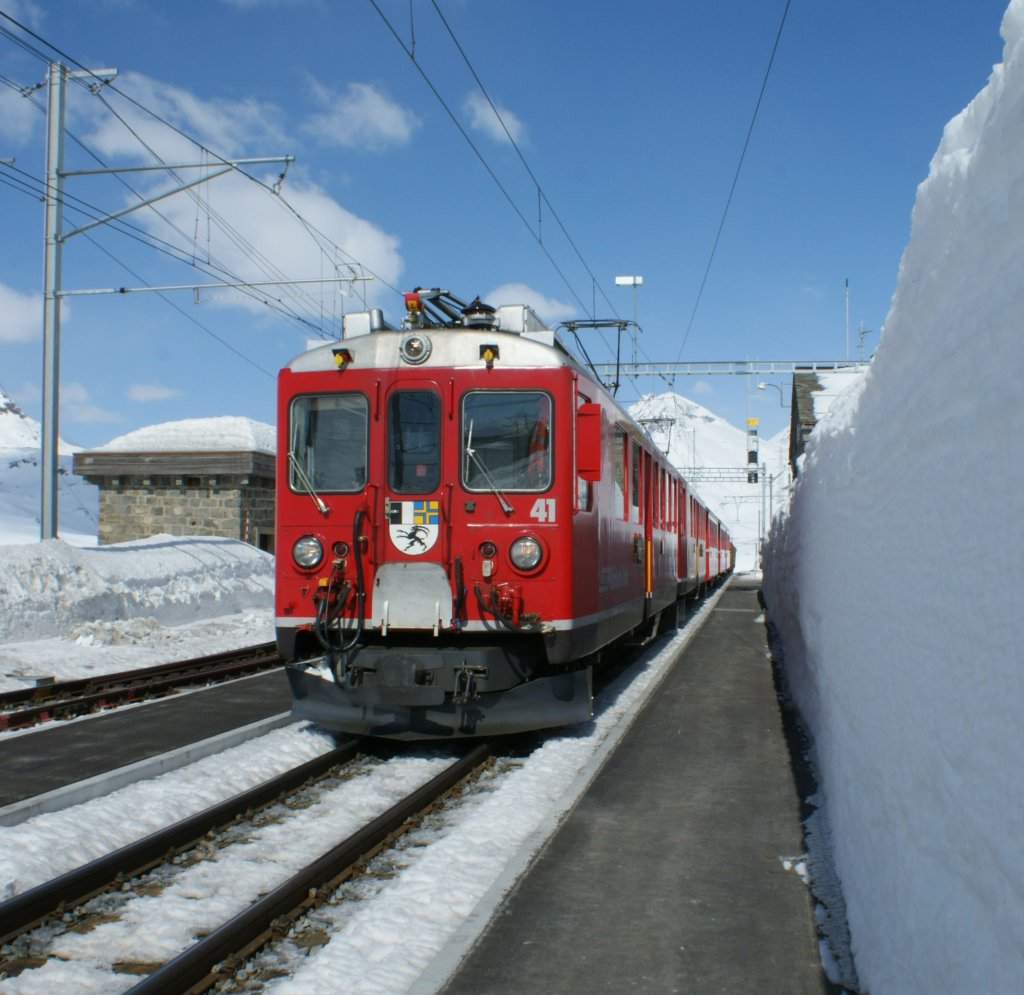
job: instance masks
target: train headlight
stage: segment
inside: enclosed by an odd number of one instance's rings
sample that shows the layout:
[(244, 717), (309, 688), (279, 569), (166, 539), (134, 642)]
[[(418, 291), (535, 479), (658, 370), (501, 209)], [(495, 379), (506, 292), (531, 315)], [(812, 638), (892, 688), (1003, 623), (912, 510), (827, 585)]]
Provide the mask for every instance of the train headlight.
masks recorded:
[(512, 543), (509, 554), (512, 564), (521, 571), (533, 571), (540, 565), (543, 555), (542, 547), (537, 539), (531, 536), (521, 536)]
[(305, 569), (312, 569), (320, 563), (323, 557), (323, 548), (321, 542), (314, 536), (307, 535), (301, 537), (294, 543), (292, 551), (293, 558), (297, 565)]
[(427, 336), (417, 333), (405, 335), (400, 345), (400, 356), (405, 362), (415, 365), (425, 362), (430, 355), (432, 347), (431, 341)]

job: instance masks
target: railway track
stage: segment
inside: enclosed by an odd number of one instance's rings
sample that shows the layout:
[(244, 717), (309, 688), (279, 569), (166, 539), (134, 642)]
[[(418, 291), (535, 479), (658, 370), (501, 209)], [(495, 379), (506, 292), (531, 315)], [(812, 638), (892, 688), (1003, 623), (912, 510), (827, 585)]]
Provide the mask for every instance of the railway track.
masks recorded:
[(132, 878), (196, 846), (203, 837), (276, 802), (325, 775), (334, 768), (352, 761), (359, 753), (359, 745), (354, 741), (326, 753), (211, 807), (29, 890), (0, 904), (0, 942), (6, 942), (44, 922), (47, 918), (75, 908), (116, 882)]
[[(133, 992), (201, 991), (233, 973), (238, 963), (280, 933), (282, 919), (290, 921), (318, 903), (375, 854), (402, 835), (458, 785), (489, 761), (496, 748), (487, 742), (463, 754), (428, 781), (340, 843), (332, 847), (231, 919), (163, 965), (144, 965), (153, 971), (133, 988)], [(30, 931), (41, 924), (60, 929), (77, 929), (80, 920), (87, 930), (90, 912), (81, 905), (104, 890), (136, 887), (140, 875), (185, 858), (211, 833), (252, 817), (255, 810), (289, 799), (313, 781), (333, 776), (343, 779), (346, 764), (357, 762), (360, 745), (352, 742), (201, 813), (0, 904), (1, 941), (0, 978), (42, 966), (47, 957), (31, 952)]]
[(50, 719), (71, 717), (170, 693), (183, 688), (228, 680), (284, 665), (273, 642), (181, 661), (170, 662), (139, 669), (51, 683), (0, 693), (0, 730), (24, 728)]

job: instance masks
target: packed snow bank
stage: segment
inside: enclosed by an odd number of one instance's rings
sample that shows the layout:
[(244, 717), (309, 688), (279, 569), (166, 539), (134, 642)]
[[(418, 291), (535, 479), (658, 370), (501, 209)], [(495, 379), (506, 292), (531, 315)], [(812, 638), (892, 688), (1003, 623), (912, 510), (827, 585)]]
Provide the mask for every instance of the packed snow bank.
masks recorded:
[(1024, 0), (1012, 0), (1003, 21), (1004, 61), (978, 96), (947, 128), (918, 196), (892, 307), (871, 372), (834, 401), (812, 436), (787, 517), (772, 532), (764, 579), (768, 609), (782, 639), (788, 685), (811, 733), (861, 984), (873, 993), (1017, 991), (1024, 976), (1024, 799), (1018, 770), (1024, 742), (1024, 671), (1018, 630), (1022, 601), (1015, 575), (1024, 549), (1024, 519), (1017, 510), (1024, 490), (1024, 468), (1019, 457), (1024, 420), (1019, 384), (1024, 354)]
[(76, 627), (99, 620), (147, 619), (164, 626), (178, 625), (213, 615), (228, 615), (256, 608), (270, 609), (273, 594), (273, 557), (242, 541), (211, 537), (176, 537), (161, 534), (148, 539), (88, 549), (76, 548), (57, 538), (29, 545), (0, 545), (0, 642), (65, 636)]

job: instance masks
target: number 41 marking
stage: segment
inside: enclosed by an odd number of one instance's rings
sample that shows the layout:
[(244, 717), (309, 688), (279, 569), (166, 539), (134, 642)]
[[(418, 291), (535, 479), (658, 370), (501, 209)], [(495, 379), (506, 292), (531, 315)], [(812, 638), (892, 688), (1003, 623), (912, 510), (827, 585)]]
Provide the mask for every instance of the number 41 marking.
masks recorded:
[(542, 523), (556, 523), (556, 499), (552, 498), (546, 499), (541, 498), (536, 500), (530, 512), (530, 517)]

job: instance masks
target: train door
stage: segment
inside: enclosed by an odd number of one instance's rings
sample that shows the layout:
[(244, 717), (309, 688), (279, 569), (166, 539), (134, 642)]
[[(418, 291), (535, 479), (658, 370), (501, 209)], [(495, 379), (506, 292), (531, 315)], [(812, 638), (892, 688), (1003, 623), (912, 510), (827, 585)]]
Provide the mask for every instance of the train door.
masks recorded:
[(388, 390), (384, 400), (383, 507), (384, 519), (377, 531), (377, 568), (371, 587), (372, 624), (386, 634), (390, 628), (439, 630), (452, 624), (452, 593), (442, 554), (444, 550), (442, 432), (443, 408), (442, 393), (436, 383), (424, 381), (396, 381)]
[(684, 484), (678, 484), (677, 504), (678, 512), (678, 520), (677, 525), (679, 542), (678, 543), (678, 575), (680, 580), (685, 582), (688, 576), (687, 559), (687, 514), (688, 494)]

